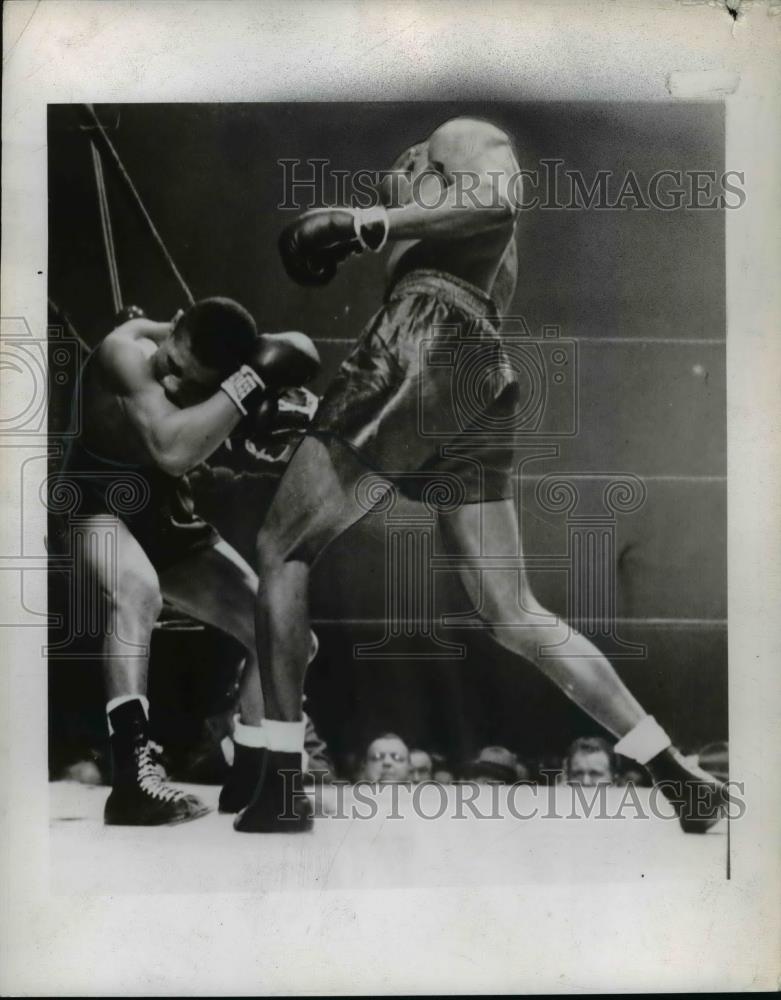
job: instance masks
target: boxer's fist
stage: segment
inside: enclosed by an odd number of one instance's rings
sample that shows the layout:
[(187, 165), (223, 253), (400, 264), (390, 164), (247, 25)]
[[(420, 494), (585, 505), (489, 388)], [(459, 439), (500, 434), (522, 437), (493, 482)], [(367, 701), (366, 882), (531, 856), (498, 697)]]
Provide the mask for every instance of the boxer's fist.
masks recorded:
[(335, 275), (339, 264), (352, 253), (361, 253), (361, 244), (356, 234), (355, 215), (351, 209), (315, 209), (304, 214), (284, 229), (279, 238), (279, 250), (283, 264), (289, 276), (299, 284), (314, 286), (327, 284)]
[(320, 360), (318, 352), (312, 340), (305, 334), (295, 331), (278, 333), (266, 333), (259, 335), (253, 356), (248, 362), (261, 378), (268, 389), (275, 390), (302, 385), (316, 376), (320, 369)]

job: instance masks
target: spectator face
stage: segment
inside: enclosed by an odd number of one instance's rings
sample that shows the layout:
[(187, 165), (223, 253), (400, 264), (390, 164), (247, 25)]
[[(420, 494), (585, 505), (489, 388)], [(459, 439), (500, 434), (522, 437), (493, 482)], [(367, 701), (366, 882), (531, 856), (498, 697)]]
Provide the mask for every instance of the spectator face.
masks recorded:
[(449, 785), (454, 783), (454, 774), (449, 769), (441, 768), (433, 772), (433, 780), (441, 784)]
[(367, 780), (374, 783), (400, 782), (409, 780), (410, 772), (410, 757), (408, 748), (400, 738), (391, 736), (377, 738), (368, 747), (364, 772)]
[(418, 783), (424, 781), (430, 780), (432, 775), (432, 761), (429, 755), (424, 751), (415, 749), (410, 751), (410, 770), (409, 777), (412, 782)]
[(567, 769), (567, 779), (569, 783), (587, 786), (595, 786), (601, 784), (612, 784), (614, 779), (611, 769), (609, 755), (603, 751), (588, 752), (583, 750), (572, 755), (568, 762)]

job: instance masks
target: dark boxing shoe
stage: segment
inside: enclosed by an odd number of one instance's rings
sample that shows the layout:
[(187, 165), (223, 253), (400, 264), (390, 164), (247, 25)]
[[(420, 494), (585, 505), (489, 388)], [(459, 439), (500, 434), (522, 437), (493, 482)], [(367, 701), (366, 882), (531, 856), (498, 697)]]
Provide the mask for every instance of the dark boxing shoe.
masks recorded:
[(146, 717), (139, 701), (126, 702), (110, 713), (114, 732), (111, 737), (113, 764), (113, 787), (104, 807), (104, 821), (105, 825), (154, 826), (181, 823), (198, 818), (209, 812), (209, 808), (196, 797), (176, 789), (167, 783), (165, 770), (160, 761), (159, 748), (148, 739)]
[(646, 765), (659, 789), (675, 808), (682, 831), (689, 833), (705, 833), (723, 817), (726, 804), (724, 784), (700, 768), (688, 763), (675, 747), (668, 747)]
[(219, 813), (236, 814), (249, 805), (264, 770), (264, 759), (268, 751), (264, 748), (248, 747), (234, 742), (235, 751), (234, 760), (220, 794), (219, 801)]
[(303, 788), (302, 773), (302, 756), (300, 752), (292, 753), (266, 750), (262, 770), (249, 804), (234, 818), (234, 829), (239, 832), (256, 833), (297, 833), (310, 831), (313, 827), (313, 807)]

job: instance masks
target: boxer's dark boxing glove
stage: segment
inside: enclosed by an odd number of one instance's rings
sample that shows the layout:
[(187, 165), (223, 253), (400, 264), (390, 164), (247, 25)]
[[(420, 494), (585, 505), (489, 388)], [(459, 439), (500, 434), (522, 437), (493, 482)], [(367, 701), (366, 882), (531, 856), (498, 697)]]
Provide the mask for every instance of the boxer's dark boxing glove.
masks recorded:
[(258, 336), (256, 348), (249, 362), (268, 388), (277, 390), (302, 385), (316, 376), (320, 369), (320, 361), (319, 354), (312, 340), (306, 334), (296, 331), (287, 331), (278, 333), (265, 333)]
[(238, 441), (245, 439), (260, 440), (268, 438), (272, 433), (278, 419), (279, 404), (277, 395), (272, 393), (266, 393), (254, 409), (250, 409), (247, 414), (239, 423), (231, 434), (231, 439)]
[(244, 415), (256, 411), (267, 397), (285, 388), (301, 385), (315, 376), (320, 368), (319, 354), (312, 340), (304, 334), (295, 330), (281, 333), (260, 335), (257, 339), (255, 348), (248, 362), (221, 383), (221, 388)]
[(335, 275), (339, 264), (349, 256), (367, 250), (377, 252), (384, 247), (388, 234), (388, 221), (386, 208), (381, 206), (364, 210), (340, 208), (310, 210), (284, 229), (279, 238), (279, 250), (284, 267), (289, 276), (299, 284), (311, 286), (326, 285)]

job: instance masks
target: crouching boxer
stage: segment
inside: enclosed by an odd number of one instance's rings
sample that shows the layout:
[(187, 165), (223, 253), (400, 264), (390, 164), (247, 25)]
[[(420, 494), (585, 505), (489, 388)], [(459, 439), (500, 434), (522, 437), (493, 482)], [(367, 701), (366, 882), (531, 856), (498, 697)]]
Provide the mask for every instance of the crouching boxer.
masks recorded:
[[(113, 768), (113, 786), (104, 808), (106, 824), (155, 825), (192, 820), (209, 811), (198, 798), (171, 787), (149, 741), (147, 687), (148, 653), (151, 636), (164, 597), (183, 612), (236, 638), (247, 652), (236, 739), (245, 733), (249, 741), (262, 716), (254, 630), (254, 604), (258, 581), (250, 566), (194, 510), (186, 473), (204, 460), (244, 421), (259, 421), (276, 390), (303, 384), (317, 372), (320, 361), (313, 343), (302, 333), (258, 334), (254, 320), (242, 306), (226, 297), (201, 300), (166, 324), (136, 315), (113, 330), (88, 357), (81, 374), (82, 431), (69, 450), (61, 475), (80, 495), (78, 539), (90, 539), (81, 554), (82, 566), (107, 609), (103, 664)], [(136, 496), (137, 504), (125, 503), (116, 516), (117, 490)]]
[[(236, 821), (236, 829), (254, 833), (281, 828), (277, 816), (287, 815), (289, 829), (308, 829), (312, 818), (295, 787), (303, 737), (301, 705), (308, 632), (306, 595), (309, 569), (326, 547), (367, 512), (360, 484), (373, 469), (378, 504), (383, 483), (420, 502), (446, 477), (459, 501), (437, 511), (443, 547), (460, 571), (462, 582), (489, 635), (522, 662), (529, 659), (570, 698), (619, 739), (616, 751), (646, 765), (676, 806), (684, 829), (702, 833), (718, 819), (724, 790), (715, 778), (689, 765), (674, 748), (669, 737), (628, 690), (604, 655), (586, 638), (538, 604), (521, 560), (522, 546), (514, 496), (517, 465), (507, 432), (523, 407), (522, 380), (498, 321), (512, 299), (518, 270), (515, 241), (520, 204), (519, 167), (512, 139), (501, 129), (483, 120), (457, 117), (400, 156), (383, 191), (383, 204), (364, 210), (336, 208), (309, 211), (285, 228), (279, 240), (282, 259), (290, 278), (305, 286), (325, 285), (350, 255), (379, 252), (388, 244), (386, 293), (383, 302), (326, 392), (313, 425), (288, 466), (259, 535), (258, 636), (268, 721), (264, 776)], [(421, 434), (421, 405), (430, 423)]]

